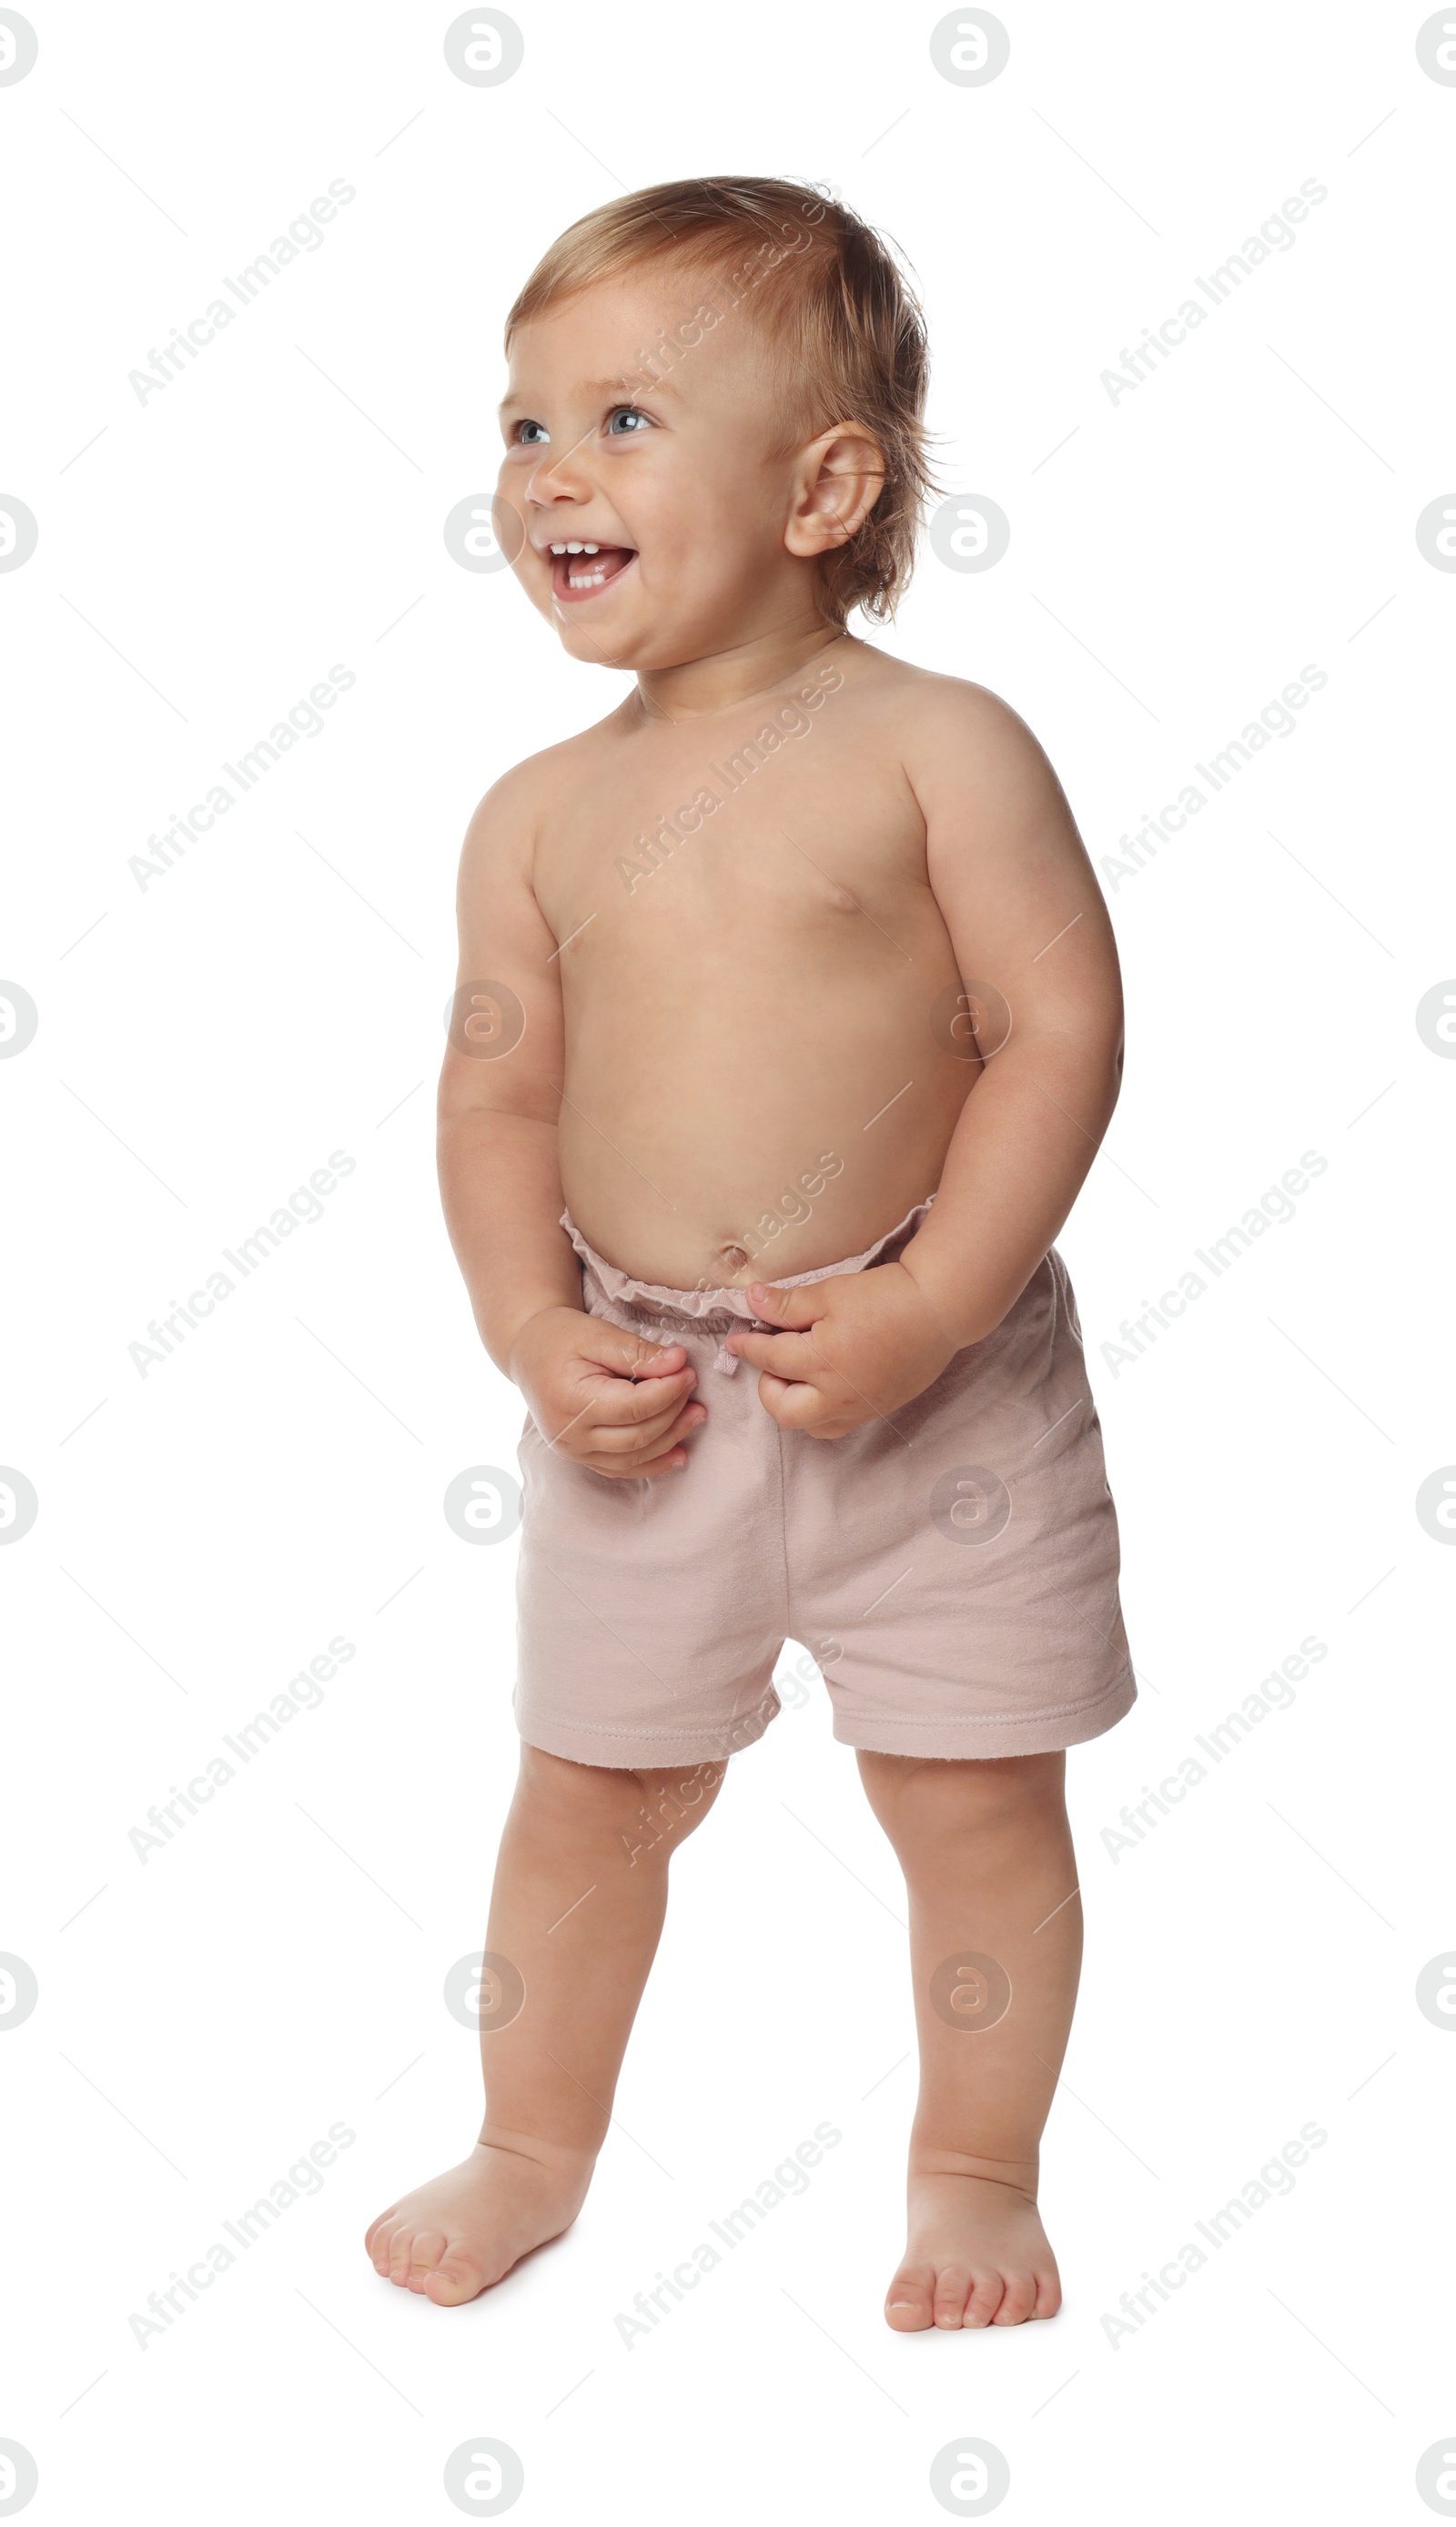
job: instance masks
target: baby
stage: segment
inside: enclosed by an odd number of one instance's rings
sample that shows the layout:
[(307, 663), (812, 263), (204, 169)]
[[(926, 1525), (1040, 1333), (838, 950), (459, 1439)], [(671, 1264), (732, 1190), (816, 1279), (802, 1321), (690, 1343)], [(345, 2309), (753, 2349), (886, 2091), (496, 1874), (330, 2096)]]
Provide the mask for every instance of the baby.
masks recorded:
[(524, 589), (573, 658), (636, 678), (607, 718), (504, 774), (470, 822), (459, 879), (460, 978), (440, 1093), (441, 1173), (447, 1223), (487, 1352), (524, 1396), (517, 1713), (522, 1769), (498, 1852), (481, 1990), (487, 2111), (470, 2157), (380, 2214), (365, 2242), (379, 2273), (444, 2305), (471, 2299), (573, 2221), (585, 2197), (664, 1912), (670, 1857), (712, 1808), (730, 1757), (757, 1740), (781, 1708), (771, 1678), (787, 1637), (807, 1645), (907, 1881), (921, 2079), (910, 2153), (908, 2244), (884, 2305), (896, 2330), (1011, 2325), (1058, 2311), (1060, 2278), (1037, 2208), (1039, 2141), (1067, 2038), (1080, 1960), (1080, 1904), (1063, 1793), (1066, 1748), (1112, 1728), (1136, 1694), (1118, 1600), (1118, 1533), (1066, 1269), (1053, 1247), (1116, 1105), (1121, 1043), (1118, 963), (1102, 901), (1057, 778), (1024, 723), (983, 687), (904, 664), (846, 631), (853, 608), (883, 620), (907, 582), (927, 485), (921, 314), (885, 243), (841, 205), (774, 180), (661, 184), (581, 219), (549, 250), (511, 308), (496, 533)]

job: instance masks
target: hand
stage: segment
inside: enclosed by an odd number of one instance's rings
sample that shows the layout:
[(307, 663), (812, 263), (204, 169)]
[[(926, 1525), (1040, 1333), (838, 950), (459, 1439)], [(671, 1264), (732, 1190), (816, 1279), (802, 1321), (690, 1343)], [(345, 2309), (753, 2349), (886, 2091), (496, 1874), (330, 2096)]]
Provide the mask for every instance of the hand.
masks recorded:
[(888, 1417), (930, 1385), (954, 1356), (957, 1345), (908, 1269), (897, 1262), (789, 1289), (756, 1282), (747, 1292), (755, 1313), (781, 1329), (769, 1333), (730, 1332), (726, 1347), (761, 1370), (758, 1393), (765, 1410), (782, 1425), (820, 1439), (838, 1438), (875, 1418)]
[(571, 1460), (601, 1475), (634, 1479), (683, 1469), (688, 1461), (681, 1441), (706, 1418), (706, 1407), (688, 1400), (697, 1378), (683, 1345), (657, 1346), (569, 1306), (540, 1310), (518, 1330), (508, 1370), (521, 1391), (541, 1435)]

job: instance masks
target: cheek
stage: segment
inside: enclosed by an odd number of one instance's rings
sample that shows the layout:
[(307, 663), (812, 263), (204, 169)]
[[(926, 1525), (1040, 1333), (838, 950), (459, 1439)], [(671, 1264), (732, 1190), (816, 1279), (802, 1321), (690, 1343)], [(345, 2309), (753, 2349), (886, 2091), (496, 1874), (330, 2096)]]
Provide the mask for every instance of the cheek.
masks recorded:
[(778, 534), (773, 490), (742, 431), (726, 424), (721, 429), (682, 434), (655, 446), (629, 492), (624, 486), (624, 518), (640, 521), (644, 544), (650, 536), (663, 555), (718, 584), (731, 583), (744, 563)]
[(555, 621), (555, 615), (551, 600), (551, 582), (548, 564), (528, 545), (510, 566), (511, 574), (533, 604), (548, 620)]
[(663, 440), (638, 451), (636, 463), (624, 467), (614, 481), (609, 468), (604, 488), (630, 537), (647, 558), (659, 557), (678, 564), (701, 546), (705, 516), (711, 506), (711, 490), (682, 444)]
[(690, 514), (674, 531), (669, 568), (677, 593), (698, 608), (707, 608), (715, 614), (747, 606), (770, 571), (775, 553), (782, 548), (782, 528), (766, 513), (761, 491), (754, 497), (693, 503)]

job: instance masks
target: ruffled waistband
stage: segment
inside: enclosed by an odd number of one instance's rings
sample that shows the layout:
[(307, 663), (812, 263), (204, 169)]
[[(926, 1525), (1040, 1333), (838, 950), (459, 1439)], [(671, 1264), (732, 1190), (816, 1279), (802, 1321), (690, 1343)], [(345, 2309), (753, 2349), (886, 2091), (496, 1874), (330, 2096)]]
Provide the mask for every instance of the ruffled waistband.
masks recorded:
[[(684, 1290), (646, 1282), (609, 1264), (588, 1242), (565, 1210), (559, 1220), (604, 1300), (613, 1305), (646, 1309), (704, 1323), (715, 1318), (723, 1320), (721, 1331), (731, 1330), (733, 1320), (765, 1330), (775, 1330), (755, 1315), (744, 1290), (723, 1286)], [(912, 1208), (901, 1222), (853, 1258), (795, 1275), (764, 1277), (771, 1288), (794, 1288), (860, 1270), (896, 1257), (929, 1215), (934, 1194)], [(720, 1345), (712, 1366), (723, 1373), (734, 1374), (740, 1358)]]

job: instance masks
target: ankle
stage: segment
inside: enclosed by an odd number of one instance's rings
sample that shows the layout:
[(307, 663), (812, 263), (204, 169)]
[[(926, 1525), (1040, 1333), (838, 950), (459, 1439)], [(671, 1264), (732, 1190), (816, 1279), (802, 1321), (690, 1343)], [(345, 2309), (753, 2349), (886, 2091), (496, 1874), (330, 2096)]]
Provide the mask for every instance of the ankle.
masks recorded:
[(600, 2141), (576, 2142), (509, 2127), (486, 2115), (476, 2144), (531, 2163), (545, 2174), (567, 2182), (588, 2180), (593, 2172)]

